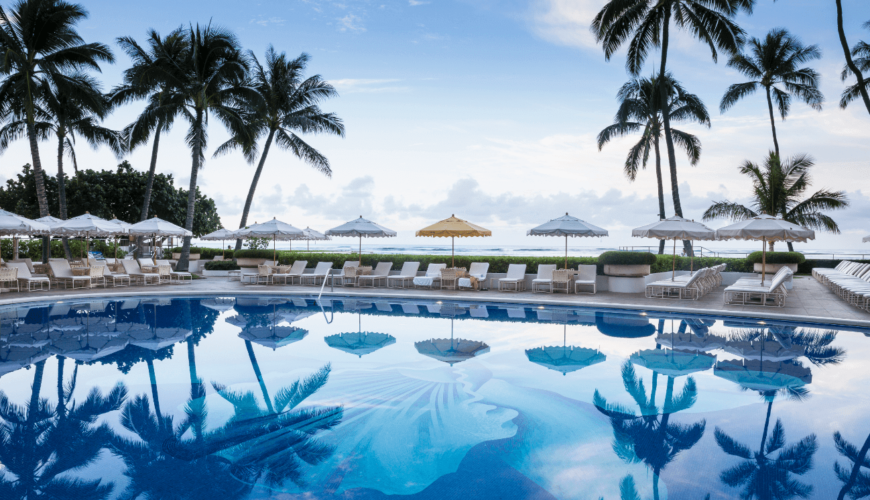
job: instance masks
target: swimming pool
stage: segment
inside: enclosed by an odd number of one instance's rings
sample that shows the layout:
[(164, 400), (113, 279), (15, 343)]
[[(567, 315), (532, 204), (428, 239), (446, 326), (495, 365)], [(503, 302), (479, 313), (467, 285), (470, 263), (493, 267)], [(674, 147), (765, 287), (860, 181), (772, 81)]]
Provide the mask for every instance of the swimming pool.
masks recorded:
[(666, 498), (836, 498), (843, 490), (870, 492), (870, 467), (852, 475), (856, 452), (870, 444), (870, 340), (861, 329), (840, 330), (780, 321), (529, 305), (390, 299), (262, 297), (178, 298), (163, 297), (61, 302), (0, 307), (0, 498), (282, 499), (299, 498), (377, 499), (393, 496), (432, 499), (575, 499)]

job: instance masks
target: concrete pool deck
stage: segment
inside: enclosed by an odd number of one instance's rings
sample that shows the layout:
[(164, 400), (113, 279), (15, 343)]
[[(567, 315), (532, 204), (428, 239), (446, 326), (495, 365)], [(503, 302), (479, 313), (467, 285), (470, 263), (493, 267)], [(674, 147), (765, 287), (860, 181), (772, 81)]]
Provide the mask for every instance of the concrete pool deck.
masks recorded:
[[(573, 295), (525, 292), (469, 291), (336, 287), (333, 293), (327, 285), (324, 290), (323, 297), (337, 296), (382, 297), (396, 299), (438, 300), (452, 300), (590, 307), (601, 307), (634, 310), (677, 312), (723, 316), (765, 318), (831, 325), (853, 326), (870, 328), (870, 313), (849, 305), (811, 277), (800, 276), (794, 278), (794, 285), (787, 298), (785, 307), (735, 306), (723, 304), (723, 287), (714, 290), (699, 300), (649, 299), (640, 294), (601, 292), (595, 295)], [(10, 292), (0, 294), (0, 306), (57, 300), (133, 296), (169, 295), (174, 296), (226, 296), (259, 295), (317, 296), (321, 287), (282, 285), (243, 285), (236, 281), (229, 281), (225, 278), (203, 278), (188, 284), (69, 290), (61, 288), (42, 292)]]

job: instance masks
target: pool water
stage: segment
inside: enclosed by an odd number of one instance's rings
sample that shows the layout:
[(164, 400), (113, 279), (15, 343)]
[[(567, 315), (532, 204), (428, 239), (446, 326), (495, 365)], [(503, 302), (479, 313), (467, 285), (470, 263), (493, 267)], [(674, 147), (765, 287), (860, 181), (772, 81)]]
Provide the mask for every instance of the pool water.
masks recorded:
[(180, 299), (163, 297), (83, 302), (70, 301), (0, 308), (0, 499), (61, 498), (92, 499), (381, 499), (389, 496), (422, 499), (719, 499), (856, 498), (870, 494), (870, 465), (853, 471), (858, 456), (870, 446), (870, 337), (859, 328), (840, 329), (769, 320), (509, 304), (345, 298), (323, 300), (266, 296)]

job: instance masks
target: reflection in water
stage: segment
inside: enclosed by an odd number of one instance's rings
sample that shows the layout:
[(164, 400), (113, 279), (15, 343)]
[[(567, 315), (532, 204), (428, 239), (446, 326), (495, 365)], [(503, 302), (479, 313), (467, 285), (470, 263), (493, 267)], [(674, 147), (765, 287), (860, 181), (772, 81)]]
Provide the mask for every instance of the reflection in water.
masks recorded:
[(525, 350), (528, 360), (552, 370), (559, 371), (564, 375), (598, 363), (606, 361), (606, 356), (597, 350), (573, 346), (567, 346), (566, 341), (566, 334), (567, 324), (563, 328), (563, 347), (554, 346), (541, 347)]
[(448, 303), (440, 306), (440, 314), (451, 318), (451, 334), (450, 339), (433, 339), (415, 343), (415, 347), (419, 353), (446, 363), (450, 365), (464, 361), (489, 352), (489, 346), (483, 342), (479, 341), (459, 339), (454, 339), (454, 319), (467, 311), (458, 305)]
[(834, 435), (835, 444), (838, 452), (845, 457), (852, 465), (848, 468), (843, 466), (838, 462), (834, 462), (834, 471), (838, 478), (843, 484), (838, 496), (838, 500), (843, 500), (847, 495), (854, 500), (870, 496), (870, 464), (867, 459), (867, 455), (870, 450), (870, 436), (869, 434), (860, 450), (854, 445), (844, 439), (838, 430)]

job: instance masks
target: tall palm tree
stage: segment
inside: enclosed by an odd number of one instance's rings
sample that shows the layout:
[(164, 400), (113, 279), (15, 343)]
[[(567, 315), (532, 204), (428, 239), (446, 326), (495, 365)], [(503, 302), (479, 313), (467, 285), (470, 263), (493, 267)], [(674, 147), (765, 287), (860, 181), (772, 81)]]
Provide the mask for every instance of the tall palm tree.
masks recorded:
[[(263, 149), (248, 193), (239, 228), (246, 227), (255, 192), (273, 140), (279, 148), (291, 153), (325, 175), (330, 176), (332, 172), (327, 158), (303, 140), (298, 134), (313, 133), (327, 133), (344, 137), (345, 129), (342, 121), (336, 114), (323, 112), (317, 104), (321, 101), (338, 95), (336, 89), (318, 75), (302, 79), (309, 57), (304, 53), (294, 59), (288, 59), (285, 53), (278, 54), (271, 45), (266, 53), (265, 66), (260, 64), (253, 52), (248, 55), (252, 63), (251, 86), (257, 92), (247, 103), (248, 128), (245, 135), (258, 140), (265, 136)], [(233, 137), (216, 150), (214, 157), (244, 146), (245, 137)], [(242, 241), (237, 239), (236, 250), (240, 250)]]
[(870, 450), (870, 434), (867, 438), (860, 449), (848, 441), (837, 431), (834, 435), (835, 445), (839, 453), (852, 463), (851, 470), (837, 462), (834, 463), (834, 471), (840, 481), (844, 483), (838, 495), (838, 500), (844, 500), (847, 495), (854, 500), (870, 496), (870, 460), (867, 459), (867, 455)]
[[(640, 167), (645, 169), (652, 149), (655, 155), (660, 219), (666, 218), (661, 167), (661, 160), (659, 143), (662, 133), (660, 93), (658, 91), (658, 77), (651, 78), (635, 78), (626, 83), (616, 94), (620, 105), (613, 124), (602, 130), (598, 136), (598, 146), (600, 150), (615, 137), (623, 136), (640, 131), (642, 135), (640, 140), (629, 150), (624, 166), (624, 174), (633, 182)], [(669, 98), (667, 104), (672, 121), (691, 121), (710, 126), (710, 119), (705, 105), (696, 95), (688, 93), (671, 75), (666, 74)], [(699, 160), (701, 152), (700, 140), (695, 135), (672, 128), (672, 133), (680, 147), (685, 150), (691, 164), (696, 165)], [(664, 240), (660, 240), (659, 254), (664, 253)]]
[(790, 111), (792, 95), (801, 100), (817, 111), (821, 111), (824, 98), (818, 87), (820, 76), (815, 70), (807, 67), (799, 68), (801, 64), (821, 57), (821, 53), (817, 45), (805, 46), (785, 29), (778, 28), (770, 31), (763, 41), (753, 37), (748, 43), (751, 54), (736, 54), (729, 59), (728, 66), (736, 69), (751, 80), (747, 82), (731, 85), (723, 96), (720, 105), (720, 111), (724, 113), (738, 101), (762, 88), (765, 90), (776, 155), (780, 155), (775, 123), (774, 102), (783, 121)]
[(116, 41), (132, 60), (133, 64), (125, 71), (123, 84), (113, 89), (111, 93), (112, 104), (122, 104), (141, 99), (148, 99), (148, 104), (136, 121), (125, 128), (130, 150), (146, 143), (153, 133), (151, 157), (144, 199), (140, 215), (141, 222), (149, 218), (149, 210), (161, 134), (170, 130), (176, 117), (181, 113), (181, 106), (163, 107), (164, 99), (168, 94), (169, 86), (178, 80), (171, 76), (179, 68), (188, 46), (182, 29), (178, 28), (164, 38), (153, 29), (147, 32), (147, 48), (143, 48), (131, 37), (120, 37)]
[[(667, 61), (671, 23), (707, 45), (715, 62), (718, 56), (717, 50), (722, 50), (732, 54), (738, 51), (744, 40), (744, 32), (732, 19), (741, 9), (750, 14), (755, 0), (719, 0), (712, 2), (701, 0), (610, 0), (593, 19), (591, 30), (601, 44), (607, 61), (630, 39), (627, 54), (626, 67), (631, 75), (639, 75), (651, 49), (658, 48), (661, 53), (659, 75), (667, 74)], [(662, 118), (672, 182), (672, 191), (675, 211), (678, 216), (683, 216), (678, 187), (675, 149), (669, 114), (665, 109)], [(667, 100), (668, 91), (664, 80), (660, 80), (660, 91), (663, 101)], [(687, 240), (683, 246), (691, 253), (691, 244)]]
[[(704, 221), (725, 218), (734, 221), (745, 220), (763, 214), (780, 217), (795, 224), (817, 230), (838, 234), (840, 230), (836, 222), (821, 211), (847, 208), (850, 204), (844, 191), (818, 190), (806, 199), (801, 199), (812, 183), (809, 171), (815, 164), (813, 159), (807, 155), (798, 155), (781, 162), (779, 157), (775, 152), (771, 152), (762, 166), (747, 161), (739, 167), (740, 173), (749, 177), (753, 183), (753, 199), (750, 207), (731, 201), (715, 201), (705, 212), (703, 216)], [(770, 250), (774, 249), (774, 242), (769, 242)], [(789, 251), (793, 251), (792, 243), (788, 243)]]
[[(852, 63), (845, 65), (841, 75), (841, 80), (845, 82), (849, 79), (852, 74), (857, 75), (858, 79), (857, 83), (846, 88), (841, 95), (840, 107), (845, 109), (849, 103), (861, 97), (865, 98), (870, 87), (870, 79), (864, 78), (862, 73), (870, 73), (870, 44), (864, 41), (859, 41), (851, 50)], [(866, 29), (870, 30), (870, 20), (863, 25)]]
[[(154, 110), (157, 116), (166, 116), (174, 109), (181, 109), (181, 114), (189, 124), (186, 140), (192, 155), (192, 161), (185, 228), (192, 231), (196, 198), (198, 174), (204, 163), (207, 144), (209, 119), (212, 114), (228, 129), (233, 137), (237, 137), (247, 157), (251, 157), (253, 140), (249, 138), (240, 104), (254, 98), (252, 88), (245, 86), (248, 67), (248, 61), (241, 51), (237, 38), (228, 30), (210, 24), (204, 27), (191, 25), (184, 33), (187, 46), (182, 59), (175, 64), (173, 71), (166, 71), (164, 75), (168, 82), (168, 93)], [(177, 265), (178, 270), (187, 270), (191, 237), (185, 237), (180, 258)]]
[[(843, 15), (842, 0), (836, 0), (838, 32), (839, 38), (844, 54), (847, 68), (857, 78), (857, 84), (854, 88), (856, 93), (860, 95), (867, 109), (870, 114), (870, 91), (868, 83), (868, 79), (864, 78), (862, 71), (852, 58), (850, 48), (845, 33), (843, 22)], [(843, 100), (840, 105), (843, 106)]]
[[(68, 78), (69, 72), (88, 70), (100, 71), (99, 62), (113, 62), (114, 58), (108, 46), (100, 43), (86, 43), (76, 30), (76, 24), (87, 18), (88, 13), (82, 6), (62, 0), (18, 0), (9, 12), (0, 7), (0, 49), (4, 55), (0, 71), (6, 78), (0, 85), (0, 108), (5, 116), (11, 111), (25, 119), (26, 133), (30, 146), (40, 217), (49, 216), (49, 207), (45, 189), (43, 170), (37, 144), (39, 138), (36, 126), (40, 96), (36, 92), (44, 86), (61, 86)], [(48, 261), (48, 238), (43, 239), (43, 260)]]

